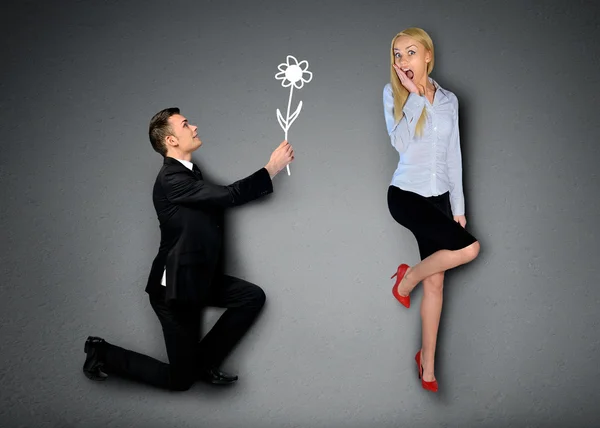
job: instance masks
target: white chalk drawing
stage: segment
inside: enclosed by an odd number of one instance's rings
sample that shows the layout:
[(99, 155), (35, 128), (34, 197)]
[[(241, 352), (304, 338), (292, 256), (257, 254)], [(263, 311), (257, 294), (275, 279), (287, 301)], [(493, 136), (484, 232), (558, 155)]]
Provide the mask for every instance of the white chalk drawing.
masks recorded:
[[(302, 101), (300, 101), (298, 106), (294, 112), (290, 115), (290, 110), (293, 91), (294, 87), (301, 89), (304, 85), (312, 80), (312, 72), (308, 71), (309, 63), (305, 60), (298, 62), (294, 56), (288, 55), (285, 63), (280, 64), (278, 67), (279, 72), (274, 76), (278, 80), (282, 80), (282, 87), (290, 87), (290, 91), (287, 109), (287, 113), (284, 119), (279, 109), (277, 109), (277, 118), (279, 123), (285, 134), (285, 140), (288, 140), (288, 131), (292, 123), (297, 119), (302, 107)], [(287, 169), (288, 175), (290, 175), (290, 169), (288, 164)]]

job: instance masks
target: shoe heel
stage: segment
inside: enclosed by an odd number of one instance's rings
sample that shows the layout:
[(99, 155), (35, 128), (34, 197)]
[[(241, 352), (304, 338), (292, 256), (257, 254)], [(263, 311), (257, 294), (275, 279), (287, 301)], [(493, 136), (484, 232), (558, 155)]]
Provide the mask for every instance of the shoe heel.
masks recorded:
[(422, 388), (429, 391), (433, 392), (437, 392), (439, 387), (438, 384), (437, 380), (431, 381), (426, 381), (422, 379), (422, 367), (420, 357), (421, 351), (420, 351), (415, 355), (415, 360), (418, 366), (418, 377), (421, 381)]
[(401, 296), (398, 292), (397, 288), (400, 283), (406, 274), (406, 273), (409, 268), (409, 266), (405, 264), (401, 264), (398, 268), (396, 273), (391, 278), (397, 277), (396, 281), (392, 289), (392, 294), (401, 304), (407, 308), (410, 308), (410, 296)]

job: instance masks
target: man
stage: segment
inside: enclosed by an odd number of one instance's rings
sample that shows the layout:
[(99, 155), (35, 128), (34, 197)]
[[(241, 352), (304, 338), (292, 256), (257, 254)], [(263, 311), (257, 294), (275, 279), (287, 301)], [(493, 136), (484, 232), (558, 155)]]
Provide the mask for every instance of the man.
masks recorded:
[[(197, 134), (197, 127), (189, 123), (176, 107), (159, 111), (150, 121), (149, 136), (153, 149), (164, 157), (164, 162), (154, 185), (153, 200), (161, 230), (160, 247), (152, 265), (146, 289), (153, 309), (161, 322), (169, 361), (169, 365), (150, 357), (112, 345), (100, 338), (89, 336), (83, 349), (87, 355), (83, 368), (85, 375), (92, 380), (103, 380), (110, 374), (125, 377), (170, 390), (187, 390), (198, 379), (214, 384), (232, 384), (238, 377), (221, 371), (218, 367), (230, 351), (246, 332), (259, 313), (265, 301), (265, 294), (257, 285), (221, 273), (220, 268), (223, 235), (220, 214), (224, 208), (238, 206), (273, 192), (272, 178), (294, 159), (293, 147), (285, 140), (273, 153), (267, 165), (251, 175), (228, 186), (216, 186), (205, 182), (199, 169), (191, 161), (191, 154), (203, 144)], [(200, 342), (202, 307), (212, 306), (228, 308), (210, 331)]]

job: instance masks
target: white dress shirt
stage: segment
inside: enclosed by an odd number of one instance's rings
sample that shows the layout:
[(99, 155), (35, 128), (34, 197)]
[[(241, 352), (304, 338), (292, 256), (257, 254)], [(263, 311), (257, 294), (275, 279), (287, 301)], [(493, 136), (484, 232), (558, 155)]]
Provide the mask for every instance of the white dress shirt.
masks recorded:
[[(398, 165), (392, 177), (391, 184), (404, 190), (413, 192), (425, 197), (437, 196), (449, 191), (452, 211), (453, 215), (464, 215), (465, 208), (462, 179), (462, 167), (458, 119), (458, 99), (453, 93), (440, 87), (438, 83), (429, 78), (436, 88), (433, 104), (424, 96), (410, 93), (403, 109), (404, 115), (396, 124), (394, 118), (394, 107), (391, 83), (385, 85), (383, 93), (384, 112), (387, 129), (392, 145), (398, 152), (400, 156)], [(427, 113), (425, 126), (420, 137), (415, 135), (416, 125), (424, 107)]]
[[(186, 160), (176, 159), (189, 169), (192, 170), (193, 170), (193, 163), (189, 161)], [(166, 286), (166, 265), (165, 267), (161, 283), (164, 286)]]

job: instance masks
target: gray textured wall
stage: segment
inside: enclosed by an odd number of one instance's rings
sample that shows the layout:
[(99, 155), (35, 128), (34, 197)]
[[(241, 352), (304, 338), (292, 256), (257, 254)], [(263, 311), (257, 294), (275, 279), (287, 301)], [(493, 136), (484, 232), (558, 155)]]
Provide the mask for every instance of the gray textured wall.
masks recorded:
[[(0, 128), (2, 132), (0, 228), (1, 252), (1, 427), (41, 427), (415, 427), (596, 426), (600, 423), (598, 351), (598, 238), (598, 130), (599, 7), (592, 2), (375, 1), (303, 2), (234, 1), (159, 2), (155, 1), (24, 1), (1, 8)], [(171, 393), (113, 378), (98, 385), (82, 375), (83, 343), (88, 334), (100, 335), (115, 344), (166, 359), (161, 329), (142, 289), (160, 238), (150, 192), (162, 159), (152, 151), (146, 135), (149, 118), (163, 107), (179, 106), (198, 128), (204, 145), (194, 158), (213, 181), (227, 184), (262, 167), (284, 136), (275, 119), (275, 108), (286, 108), (288, 92), (272, 77), (288, 52), (309, 61), (315, 79), (293, 97), (305, 105), (289, 136), (297, 155), (291, 175), (278, 175), (273, 196), (229, 212), (229, 272), (263, 286), (269, 301), (259, 321), (225, 366), (241, 375), (238, 385), (222, 390), (199, 384), (186, 393)], [(482, 241), (482, 254), (473, 264), (448, 273), (437, 360), (438, 396), (421, 390), (412, 358), (419, 345), (420, 325), (418, 305), (407, 312), (392, 298), (390, 276), (400, 262), (418, 261), (416, 240), (387, 213), (386, 190), (398, 158), (386, 135), (381, 95), (388, 76), (388, 44), (396, 32), (413, 24), (429, 31), (438, 49), (433, 77), (459, 96), (469, 229)], [(205, 322), (212, 323), (220, 311), (209, 310)]]

